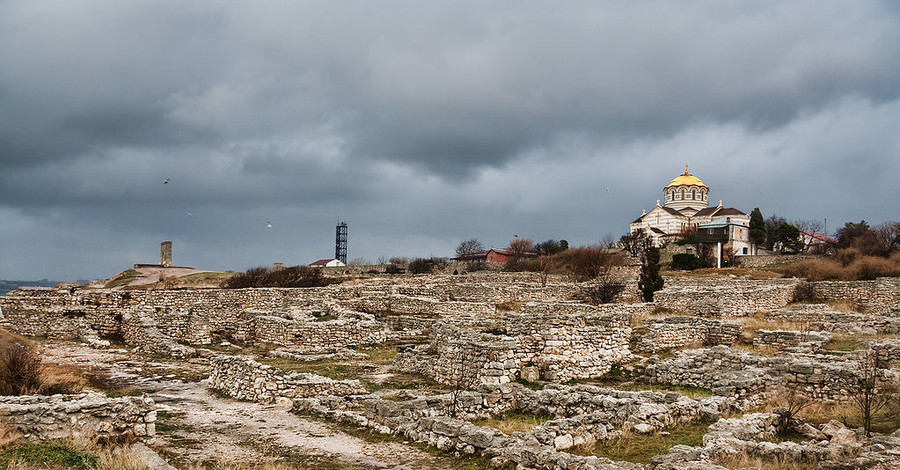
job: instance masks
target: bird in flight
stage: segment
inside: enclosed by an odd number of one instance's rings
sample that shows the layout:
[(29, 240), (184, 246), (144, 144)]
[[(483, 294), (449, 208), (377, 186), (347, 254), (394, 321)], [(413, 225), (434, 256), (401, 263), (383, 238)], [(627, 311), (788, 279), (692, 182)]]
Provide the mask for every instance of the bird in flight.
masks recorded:
[(272, 228), (272, 224), (269, 222), (267, 222), (267, 228)]
[(168, 184), (171, 180), (171, 178), (166, 178), (163, 183), (164, 184)]

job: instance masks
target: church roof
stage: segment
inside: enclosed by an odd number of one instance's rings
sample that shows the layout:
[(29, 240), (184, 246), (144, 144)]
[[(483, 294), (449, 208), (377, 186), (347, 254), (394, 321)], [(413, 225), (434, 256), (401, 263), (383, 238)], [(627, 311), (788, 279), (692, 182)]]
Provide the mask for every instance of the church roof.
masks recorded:
[(662, 209), (671, 214), (675, 216), (682, 217), (686, 216), (679, 211), (673, 208), (664, 206), (661, 206), (661, 210)]
[(748, 215), (743, 212), (735, 208), (724, 208), (720, 206), (713, 207), (704, 208), (697, 212), (693, 217), (700, 217), (705, 216), (716, 217), (736, 215)]
[(685, 170), (684, 174), (680, 175), (672, 180), (666, 188), (674, 186), (688, 185), (689, 186), (701, 186), (706, 187), (706, 185), (698, 178), (690, 174), (687, 170), (687, 165), (685, 165)]

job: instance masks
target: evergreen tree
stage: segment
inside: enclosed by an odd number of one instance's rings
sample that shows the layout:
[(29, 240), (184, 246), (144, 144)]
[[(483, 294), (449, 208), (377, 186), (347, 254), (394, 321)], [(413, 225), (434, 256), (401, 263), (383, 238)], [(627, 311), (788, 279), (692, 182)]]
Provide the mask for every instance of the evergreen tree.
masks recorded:
[(659, 273), (660, 267), (660, 253), (658, 248), (649, 245), (642, 253), (642, 259), (641, 270), (639, 280), (639, 288), (642, 294), (644, 301), (649, 302), (653, 300), (654, 292), (663, 288), (664, 281)]
[(766, 228), (764, 219), (759, 208), (757, 207), (751, 212), (749, 229), (751, 242), (759, 246), (765, 246), (766, 240)]

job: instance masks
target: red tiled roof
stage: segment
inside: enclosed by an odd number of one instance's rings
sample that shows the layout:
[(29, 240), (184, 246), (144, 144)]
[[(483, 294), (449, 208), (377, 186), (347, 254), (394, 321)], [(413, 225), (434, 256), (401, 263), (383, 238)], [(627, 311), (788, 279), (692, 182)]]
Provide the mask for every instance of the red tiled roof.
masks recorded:
[(309, 264), (309, 266), (323, 266), (330, 262), (336, 260), (334, 259), (321, 259)]

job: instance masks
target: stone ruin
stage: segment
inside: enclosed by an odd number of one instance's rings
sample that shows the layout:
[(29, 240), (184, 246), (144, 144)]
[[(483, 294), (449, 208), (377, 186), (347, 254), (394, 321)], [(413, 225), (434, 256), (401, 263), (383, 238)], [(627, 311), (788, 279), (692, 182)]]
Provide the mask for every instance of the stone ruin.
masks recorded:
[[(869, 454), (870, 461), (900, 448), (892, 436), (879, 438), (880, 451), (850, 439), (840, 425), (811, 429), (798, 425), (818, 444), (771, 443), (770, 432), (779, 417), (768, 413), (719, 420), (723, 413), (751, 409), (789, 387), (818, 400), (847, 400), (855, 353), (839, 354), (823, 349), (833, 334), (896, 334), (900, 329), (900, 280), (810, 283), (817, 300), (853, 304), (858, 312), (840, 312), (825, 304), (791, 304), (798, 281), (669, 278), (653, 304), (623, 303), (594, 306), (575, 302), (578, 286), (562, 281), (543, 287), (533, 274), (476, 274), (461, 276), (374, 278), (318, 289), (88, 290), (20, 289), (0, 298), (0, 326), (19, 334), (79, 340), (101, 349), (121, 340), (135, 349), (182, 358), (196, 355), (196, 347), (221, 342), (277, 345), (274, 355), (299, 360), (328, 357), (360, 358), (352, 347), (388, 343), (401, 345), (394, 364), (397, 370), (420, 373), (464, 392), (433, 396), (409, 396), (400, 401), (373, 396), (357, 381), (336, 381), (313, 375), (285, 373), (242, 356), (213, 356), (209, 385), (239, 399), (267, 402), (291, 398), (297, 411), (349, 422), (451, 450), (482, 453), (529, 468), (644, 468), (639, 465), (574, 455), (565, 450), (629, 432), (651, 432), (696, 419), (716, 420), (700, 448), (676, 448), (655, 460), (652, 468), (719, 468), (709, 462), (724, 450), (816, 456), (826, 461)], [(710, 389), (714, 397), (693, 401), (675, 393), (625, 392), (589, 386), (548, 385), (535, 392), (512, 382), (563, 382), (601, 376), (615, 367), (637, 360), (644, 382)], [(549, 414), (554, 418), (522, 435), (509, 436), (469, 421), (509, 411)], [(138, 411), (98, 426), (110, 432), (153, 435), (152, 405), (145, 398), (128, 405)], [(899, 376), (900, 340), (888, 338), (870, 342), (869, 347), (887, 373)], [(773, 349), (774, 356), (729, 347), (747, 339), (741, 319), (753, 316), (780, 326), (753, 332), (753, 347)], [(32, 416), (56, 411), (28, 411), (29, 403), (0, 400), (0, 417), (22, 423), (35, 421)], [(70, 406), (80, 424), (103, 414), (99, 399), (87, 397), (89, 406)], [(22, 433), (38, 436), (52, 433), (48, 430), (21, 428)], [(671, 358), (653, 356), (672, 350)]]

